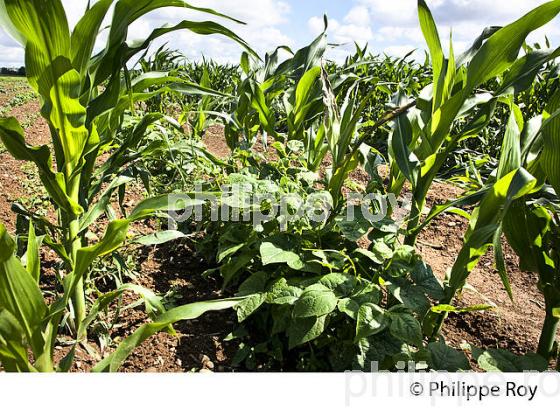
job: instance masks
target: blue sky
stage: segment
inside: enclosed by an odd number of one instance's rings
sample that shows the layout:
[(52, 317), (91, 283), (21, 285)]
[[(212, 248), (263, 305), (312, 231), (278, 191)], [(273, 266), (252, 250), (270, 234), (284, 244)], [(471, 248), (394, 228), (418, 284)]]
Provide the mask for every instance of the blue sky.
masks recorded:
[[(369, 43), (370, 50), (380, 53), (384, 52), (395, 55), (402, 55), (413, 49), (423, 50), (424, 44), (418, 25), (416, 11), (416, 0), (210, 0), (190, 0), (193, 4), (213, 8), (247, 22), (246, 26), (225, 23), (244, 38), (261, 54), (278, 46), (286, 44), (293, 48), (299, 48), (309, 43), (322, 29), (322, 14), (327, 13), (330, 19), (329, 41), (343, 45), (329, 53), (331, 58), (340, 59), (352, 51), (354, 40), (362, 44)], [(516, 19), (545, 0), (427, 0), (436, 18), (442, 38), (447, 39), (453, 29), (454, 48), (459, 51), (464, 50), (485, 26), (492, 25), (503, 25)], [(203, 37), (187, 32), (181, 32), (167, 36), (164, 41), (190, 58), (198, 58), (202, 55), (222, 61), (238, 62), (240, 49), (228, 40), (217, 36)], [(144, 38), (159, 25), (176, 23), (184, 18), (207, 19), (207, 16), (174, 8), (155, 12), (133, 24), (129, 32), (129, 40)], [(0, 29), (0, 65), (18, 66), (23, 64), (23, 50)], [(552, 39), (552, 46), (560, 46), (560, 23), (557, 19), (531, 37), (534, 41), (542, 41), (545, 34)], [(83, 12), (88, 0), (63, 0), (70, 23), (74, 25)], [(99, 45), (105, 41), (106, 32), (99, 37)]]

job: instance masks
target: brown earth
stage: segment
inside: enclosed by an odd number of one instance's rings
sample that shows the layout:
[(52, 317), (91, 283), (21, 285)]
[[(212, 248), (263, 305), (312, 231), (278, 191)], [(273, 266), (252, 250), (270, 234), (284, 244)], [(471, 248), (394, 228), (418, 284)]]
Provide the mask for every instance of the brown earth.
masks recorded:
[[(518, 269), (517, 257), (509, 247), (505, 246), (504, 250), (515, 302), (510, 301), (495, 269), (492, 255), (485, 256), (469, 278), (470, 290), (465, 291), (457, 303), (463, 306), (485, 303), (497, 305), (494, 310), (450, 316), (444, 330), (444, 337), (457, 348), (465, 341), (475, 346), (488, 348), (499, 347), (522, 353), (535, 350), (543, 318), (543, 299), (536, 287), (537, 278), (534, 273), (523, 272)], [(181, 323), (176, 326), (177, 336), (172, 336), (163, 332), (153, 336), (136, 349), (123, 366), (122, 371), (177, 372), (206, 370), (219, 371), (232, 371), (231, 361), (236, 349), (235, 343), (222, 341), (235, 328), (236, 320), (232, 311), (225, 313), (210, 313), (196, 320)], [(159, 294), (172, 291), (170, 298), (176, 305), (197, 301), (223, 297), (219, 284), (210, 278), (203, 278), (201, 274), (207, 267), (186, 244), (177, 244), (171, 253), (164, 247), (152, 247), (141, 252), (136, 250), (138, 262), (136, 277), (133, 282), (148, 288)], [(420, 235), (418, 249), (439, 278), (443, 278), (452, 265), (459, 251), (467, 223), (456, 215), (445, 215), (438, 218)], [(36, 176), (31, 175), (22, 162), (13, 160), (0, 144), (0, 220), (12, 231), (15, 226), (15, 218), (10, 209), (12, 202), (30, 194), (29, 182), (36, 181)], [(50, 139), (48, 127), (43, 119), (32, 117), (40, 108), (35, 100), (8, 111), (23, 123), (30, 122), (26, 130), (26, 142), (31, 145), (48, 144)], [(116, 342), (129, 334), (148, 319), (140, 306), (122, 310), (115, 326), (110, 331), (110, 337)], [(73, 371), (87, 371), (96, 363), (95, 355), (101, 357), (111, 351), (110, 347), (100, 352), (92, 331), (90, 346), (96, 353), (88, 352), (82, 347), (78, 348)], [(223, 158), (230, 154), (220, 127), (212, 127), (205, 137), (204, 142), (213, 154)], [(428, 204), (442, 203), (461, 194), (458, 189), (450, 185), (436, 183), (430, 192)], [(44, 285), (45, 289), (54, 289), (56, 283), (53, 267), (53, 255), (44, 253), (47, 262), (43, 268)], [(141, 192), (132, 192), (126, 203), (131, 206), (142, 198)], [(69, 349), (63, 342), (57, 349), (57, 359), (62, 359)], [(122, 308), (138, 300), (134, 295), (126, 295), (121, 302)], [(358, 183), (366, 183), (366, 173), (357, 171), (353, 179)], [(154, 226), (141, 224), (134, 227), (138, 232), (148, 233)], [(0, 95), (0, 102), (9, 100), (6, 95)], [(115, 317), (108, 317), (106, 321), (111, 322)], [(103, 231), (102, 222), (99, 231)]]

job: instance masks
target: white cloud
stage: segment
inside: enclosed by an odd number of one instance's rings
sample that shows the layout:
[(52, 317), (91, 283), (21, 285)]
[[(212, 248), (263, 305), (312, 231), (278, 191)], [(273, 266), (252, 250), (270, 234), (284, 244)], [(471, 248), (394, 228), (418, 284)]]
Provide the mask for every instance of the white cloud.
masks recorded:
[[(178, 23), (181, 19), (213, 20), (218, 21), (236, 32), (261, 54), (282, 45), (301, 47), (309, 40), (302, 37), (295, 38), (295, 32), (301, 33), (291, 20), (298, 11), (298, 7), (291, 8), (290, 4), (298, 4), (293, 0), (200, 0), (198, 3), (249, 23), (244, 26), (219, 18), (180, 8), (165, 8), (152, 13), (134, 23), (129, 30), (129, 40), (144, 38), (155, 28), (162, 25)], [(353, 43), (369, 44), (372, 51), (397, 53), (410, 47), (424, 49), (424, 39), (418, 26), (417, 0), (332, 0), (348, 6), (346, 12), (335, 16), (329, 22), (329, 40), (333, 43), (344, 44), (338, 49), (329, 54), (340, 59), (353, 50)], [(455, 50), (459, 52), (468, 47), (485, 26), (502, 25), (512, 21), (547, 0), (426, 0), (434, 15), (445, 49), (452, 29)], [(169, 47), (177, 49), (191, 58), (198, 58), (202, 55), (222, 61), (237, 62), (242, 49), (230, 40), (218, 35), (200, 36), (187, 31), (182, 31), (164, 36), (154, 46), (168, 42)], [(0, 28), (0, 65), (22, 65), (23, 53)], [(560, 29), (559, 18), (530, 36), (530, 41), (542, 41), (546, 34), (554, 45), (560, 45)], [(83, 13), (88, 0), (63, 0), (71, 27), (75, 24)], [(318, 10), (317, 15), (308, 20), (308, 31), (315, 36), (323, 30), (323, 19)], [(107, 31), (99, 39), (106, 39)]]
[(412, 44), (406, 44), (408, 45), (391, 46), (387, 47), (382, 51), (385, 53), (389, 55), (400, 57), (403, 57), (416, 49), (416, 47)]
[[(340, 39), (347, 41), (369, 42), (371, 50), (380, 53), (384, 52), (400, 56), (415, 48), (421, 50), (425, 49), (425, 43), (419, 26), (417, 14), (417, 0), (353, 0), (353, 5), (342, 19), (342, 23), (334, 25), (329, 32), (332, 41), (336, 42)], [(437, 24), (444, 48), (448, 48), (450, 32), (453, 34), (454, 51), (460, 52), (466, 49), (485, 27), (492, 25), (505, 25), (520, 17), (546, 0), (427, 0)], [(553, 45), (560, 46), (560, 19), (558, 18), (529, 36), (529, 42), (543, 42), (545, 34), (551, 39)], [(319, 25), (318, 17), (314, 17), (309, 20), (310, 32), (316, 32)], [(351, 51), (351, 47), (346, 47), (347, 52)]]
[(344, 18), (344, 23), (351, 25), (359, 26), (364, 27), (370, 25), (370, 14), (369, 9), (365, 6), (357, 6), (352, 8)]

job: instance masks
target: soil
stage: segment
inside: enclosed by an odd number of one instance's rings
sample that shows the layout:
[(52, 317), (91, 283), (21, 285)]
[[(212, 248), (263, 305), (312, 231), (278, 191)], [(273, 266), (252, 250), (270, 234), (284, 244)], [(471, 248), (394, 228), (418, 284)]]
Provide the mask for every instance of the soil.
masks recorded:
[[(459, 347), (466, 342), (478, 347), (490, 348), (501, 347), (520, 354), (535, 350), (542, 322), (544, 301), (536, 287), (537, 279), (534, 273), (519, 271), (517, 257), (509, 247), (505, 246), (504, 251), (515, 302), (510, 301), (496, 271), (492, 255), (486, 255), (469, 277), (470, 290), (465, 291), (458, 300), (458, 305), (492, 304), (497, 306), (491, 310), (450, 316), (444, 329), (444, 336), (451, 345)], [(120, 370), (126, 372), (233, 371), (231, 361), (237, 348), (234, 342), (225, 342), (224, 338), (235, 328), (236, 318), (232, 311), (207, 314), (198, 319), (176, 324), (176, 336), (162, 332), (150, 338), (134, 351)], [(177, 305), (197, 301), (225, 297), (217, 281), (201, 275), (208, 267), (185, 242), (178, 241), (171, 246), (136, 249), (137, 264), (134, 282), (159, 294), (171, 291), (165, 299)], [(459, 251), (467, 224), (465, 220), (455, 215), (443, 215), (435, 220), (419, 237), (418, 250), (439, 278), (443, 279), (451, 267)], [(15, 229), (15, 217), (10, 208), (13, 202), (29, 194), (29, 172), (24, 172), (23, 162), (13, 160), (0, 144), (0, 219), (11, 232)], [(48, 144), (50, 139), (48, 127), (43, 119), (29, 117), (39, 110), (38, 102), (31, 101), (8, 112), (23, 123), (30, 122), (26, 130), (26, 142), (31, 145)], [(115, 342), (127, 336), (149, 319), (141, 306), (121, 310), (116, 326), (109, 331), (110, 338)], [(87, 371), (102, 357), (111, 351), (111, 345), (103, 351), (99, 350), (95, 332), (90, 333), (89, 353), (83, 346), (78, 347), (72, 371)], [(214, 125), (206, 134), (203, 140), (209, 151), (218, 157), (225, 158), (230, 153), (220, 127)], [(429, 195), (428, 206), (455, 198), (460, 194), (459, 188), (436, 182)], [(56, 285), (53, 267), (55, 256), (43, 250), (46, 262), (43, 267), (43, 288), (52, 290)], [(367, 184), (367, 174), (359, 169), (352, 174), (355, 183)], [(129, 207), (143, 198), (141, 192), (132, 192), (126, 202)], [(126, 294), (121, 301), (122, 308), (138, 300), (137, 296)], [(56, 359), (60, 360), (69, 352), (69, 346), (57, 346)], [(146, 233), (154, 229), (150, 225), (136, 224), (133, 229)], [(102, 232), (104, 227), (102, 222), (96, 231)], [(2, 101), (8, 101), (8, 96), (2, 95)], [(105, 321), (111, 323), (112, 316)]]

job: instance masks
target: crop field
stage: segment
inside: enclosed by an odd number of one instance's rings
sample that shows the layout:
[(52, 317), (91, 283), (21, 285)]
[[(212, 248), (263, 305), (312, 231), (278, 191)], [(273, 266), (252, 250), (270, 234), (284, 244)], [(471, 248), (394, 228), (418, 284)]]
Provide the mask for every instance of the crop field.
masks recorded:
[[(328, 59), (329, 33), (325, 17), (325, 31), (302, 49), (277, 48), (262, 56), (230, 28), (231, 17), (176, 0), (100, 0), (93, 2), (74, 28), (70, 29), (61, 0), (0, 0), (0, 23), (25, 48), (26, 77), (0, 76), (0, 372), (124, 372), (369, 371), (373, 363), (380, 369), (394, 371), (406, 362), (433, 371), (559, 371), (560, 267), (560, 46), (528, 43), (527, 37), (560, 14), (560, 0), (546, 2), (506, 26), (487, 28), (464, 53), (456, 53), (423, 0), (417, 2), (418, 19), (428, 52), (424, 60), (378, 55), (360, 46), (344, 62)], [(181, 31), (227, 38), (244, 48), (236, 65), (209, 60), (194, 61), (167, 46), (151, 47), (160, 37)], [(164, 7), (189, 7), (200, 18), (154, 30), (144, 42), (126, 43), (128, 26), (141, 17)], [(97, 34), (105, 29), (107, 41), (99, 51)], [(107, 29), (103, 24), (110, 10), (113, 14)]]

